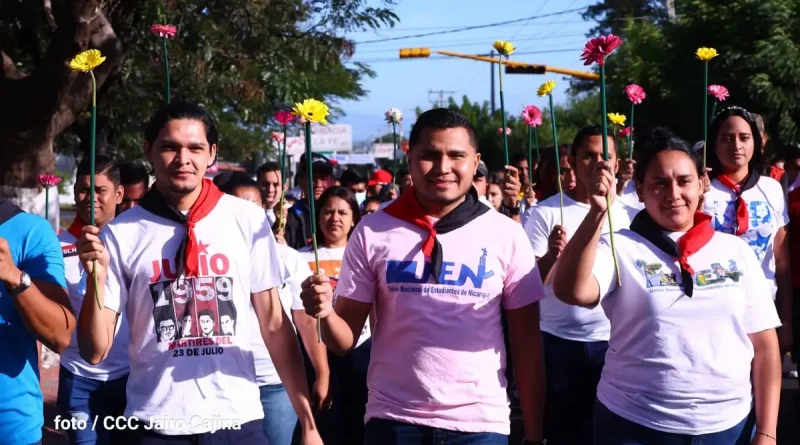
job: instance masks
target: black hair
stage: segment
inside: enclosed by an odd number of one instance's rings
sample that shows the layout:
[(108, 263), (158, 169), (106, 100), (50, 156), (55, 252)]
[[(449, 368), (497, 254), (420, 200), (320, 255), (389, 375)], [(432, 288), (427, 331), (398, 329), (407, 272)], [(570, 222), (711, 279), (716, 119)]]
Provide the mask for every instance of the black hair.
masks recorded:
[(409, 141), (409, 147), (413, 148), (418, 143), (424, 129), (428, 128), (439, 129), (461, 128), (466, 129), (469, 135), (470, 143), (477, 152), (478, 148), (478, 142), (475, 130), (467, 117), (461, 113), (455, 110), (446, 108), (434, 108), (423, 113), (418, 117), (410, 132)]
[(203, 123), (205, 128), (207, 140), (210, 146), (218, 144), (219, 140), (219, 134), (212, 118), (203, 108), (196, 104), (185, 101), (175, 101), (160, 107), (147, 123), (145, 129), (145, 138), (149, 149), (157, 139), (159, 134), (169, 121), (180, 119), (186, 119), (199, 121)]
[[(112, 161), (110, 157), (103, 155), (96, 155), (95, 160), (95, 167), (94, 171), (95, 175), (106, 175), (116, 188), (120, 185), (120, 172), (118, 166)], [(91, 160), (87, 155), (78, 164), (76, 176), (91, 175)]]
[(322, 215), (322, 211), (321, 211), (330, 199), (335, 198), (339, 198), (347, 202), (352, 212), (353, 225), (348, 232), (348, 239), (355, 227), (359, 223), (361, 216), (360, 207), (355, 196), (349, 188), (342, 186), (334, 186), (325, 190), (316, 202), (316, 206), (318, 210), (317, 217), (317, 232), (323, 234), (320, 223)]
[(150, 175), (147, 168), (141, 162), (135, 161), (128, 161), (119, 165), (120, 184), (124, 186), (129, 186), (144, 183), (145, 188), (149, 187)]
[(800, 145), (796, 144), (791, 145), (787, 146), (784, 157), (784, 159), (787, 164), (792, 162), (800, 158)]
[(387, 202), (392, 200), (390, 193), (393, 188), (395, 188), (396, 196), (399, 196), (400, 192), (399, 188), (399, 184), (388, 183), (383, 186), (378, 194), (377, 198), (382, 202)]
[(381, 204), (381, 200), (379, 198), (375, 197), (369, 197), (368, 199), (367, 197), (363, 203), (363, 207), (366, 208), (367, 204), (374, 202), (379, 204), (380, 205)]
[(762, 153), (763, 143), (757, 123), (756, 115), (747, 111), (746, 109), (736, 106), (729, 106), (722, 110), (714, 116), (709, 129), (708, 136), (706, 157), (707, 165), (711, 170), (708, 176), (713, 179), (718, 175), (724, 174), (723, 167), (716, 153), (716, 140), (722, 126), (727, 119), (731, 117), (738, 116), (745, 120), (751, 129), (754, 145), (752, 156), (748, 163), (748, 172), (760, 171), (762, 163)]
[(281, 172), (280, 164), (277, 162), (270, 161), (261, 165), (256, 169), (255, 174), (258, 179), (264, 174), (270, 172)]
[(397, 176), (398, 179), (402, 178), (407, 175), (411, 173), (410, 172), (407, 168), (403, 168), (398, 171)]
[(215, 325), (216, 323), (214, 313), (209, 309), (204, 309), (198, 312), (198, 319), (203, 316), (208, 316), (213, 320), (215, 321)]
[(492, 173), (488, 176), (487, 180), (487, 184), (490, 184), (501, 185), (503, 181), (502, 180), (499, 174), (495, 173)]
[(233, 172), (225, 172), (216, 176), (213, 181), (223, 193), (233, 195), (236, 190), (243, 187), (251, 187), (260, 192), (257, 182), (250, 178), (246, 173), (235, 171)]
[(365, 183), (367, 182), (367, 179), (354, 170), (349, 169), (343, 171), (340, 176), (340, 181), (343, 186), (349, 186), (354, 184)]
[(573, 140), (572, 144), (569, 151), (570, 156), (575, 157), (577, 156), (577, 152), (583, 142), (584, 139), (591, 136), (603, 136), (603, 131), (602, 126), (598, 125), (590, 125), (580, 129)]
[(665, 151), (677, 151), (685, 153), (694, 163), (699, 177), (703, 174), (702, 162), (696, 155), (689, 144), (684, 140), (674, 134), (669, 128), (663, 127), (657, 127), (643, 133), (637, 137), (635, 145), (637, 152), (637, 158), (634, 173), (634, 178), (637, 183), (641, 184), (644, 180), (645, 173), (651, 163), (658, 153)]
[[(519, 152), (514, 154), (511, 158), (510, 162), (512, 166), (516, 166), (519, 162), (523, 161), (527, 162), (528, 158), (527, 153), (526, 153)], [(530, 169), (533, 166), (529, 166)]]

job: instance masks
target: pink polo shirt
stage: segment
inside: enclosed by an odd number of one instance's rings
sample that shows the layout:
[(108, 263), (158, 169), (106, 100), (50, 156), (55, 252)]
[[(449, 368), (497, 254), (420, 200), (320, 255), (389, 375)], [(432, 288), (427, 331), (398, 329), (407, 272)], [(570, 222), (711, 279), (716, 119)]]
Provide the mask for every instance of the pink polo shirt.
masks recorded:
[(376, 305), (377, 321), (368, 375), (369, 394), (365, 420), (380, 418), (462, 432), (510, 433), (504, 336), (501, 324), (501, 309), (513, 310), (535, 303), (543, 297), (543, 288), (532, 248), (521, 225), (497, 212), (487, 212), (459, 229), (437, 237), (442, 246), (443, 256), (442, 272), (437, 285), (430, 276), (431, 266), (425, 264), (420, 245), (427, 231), (379, 211), (364, 218), (351, 236), (344, 254), (337, 290), (338, 296)]

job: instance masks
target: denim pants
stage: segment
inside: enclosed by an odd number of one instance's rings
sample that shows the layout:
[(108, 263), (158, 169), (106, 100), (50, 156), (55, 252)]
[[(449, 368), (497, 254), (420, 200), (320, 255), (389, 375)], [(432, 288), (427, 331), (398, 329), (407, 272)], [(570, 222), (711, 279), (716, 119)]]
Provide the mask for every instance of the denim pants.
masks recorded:
[(546, 400), (544, 418), (544, 434), (550, 445), (565, 445), (590, 444), (592, 439), (592, 422), (597, 388), (609, 343), (604, 341), (594, 342), (583, 342), (567, 340), (542, 331), (546, 377)]
[(260, 398), (264, 412), (263, 427), (264, 433), (270, 445), (291, 445), (294, 431), (298, 419), (290, 400), (287, 392), (282, 384), (266, 385), (260, 387)]
[[(96, 380), (74, 375), (64, 367), (60, 367), (57, 401), (57, 406), (66, 416), (80, 420), (87, 420), (87, 427), (81, 430), (75, 429), (66, 430), (71, 444), (112, 445), (118, 444), (117, 433), (103, 429), (103, 419), (108, 416), (116, 417), (123, 415), (126, 404), (126, 391), (127, 375), (117, 379), (106, 381)], [(95, 416), (98, 420), (94, 429), (92, 427)]]
[(755, 427), (755, 418), (752, 413), (732, 428), (720, 432), (694, 436), (662, 432), (654, 430), (627, 420), (612, 412), (598, 400), (595, 405), (594, 424), (594, 445), (749, 445), (753, 436)]
[(459, 432), (417, 425), (408, 424), (390, 420), (373, 418), (367, 422), (365, 430), (365, 445), (508, 445), (508, 436), (496, 433), (479, 433)]

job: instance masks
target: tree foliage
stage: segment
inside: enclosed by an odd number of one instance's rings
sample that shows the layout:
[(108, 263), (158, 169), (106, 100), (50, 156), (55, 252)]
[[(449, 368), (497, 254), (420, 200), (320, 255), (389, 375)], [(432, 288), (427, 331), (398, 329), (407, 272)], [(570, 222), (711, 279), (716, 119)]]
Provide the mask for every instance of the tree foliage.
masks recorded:
[[(488, 102), (472, 102), (465, 95), (459, 104), (453, 97), (449, 98), (449, 108), (457, 110), (465, 115), (471, 122), (476, 132), (481, 157), (492, 171), (502, 169), (505, 163), (502, 135), (497, 131), (502, 127), (500, 109), (492, 115)], [(571, 97), (566, 105), (556, 105), (555, 110), (559, 145), (570, 144), (579, 130), (586, 126), (598, 123), (600, 106), (598, 94), (582, 94)], [(506, 125), (513, 131), (509, 138), (509, 156), (513, 157), (516, 153), (528, 153), (528, 126), (521, 120), (520, 116), (507, 113)], [(543, 123), (537, 128), (540, 150), (553, 150), (553, 136), (549, 108), (545, 107), (546, 99), (540, 99), (534, 104), (542, 109)], [(416, 108), (417, 116), (424, 111), (420, 108)]]
[[(396, 0), (384, 0), (377, 6), (366, 0), (140, 0), (108, 0), (101, 3), (102, 12), (124, 48), (124, 56), (101, 88), (98, 100), (98, 111), (101, 139), (105, 136), (110, 149), (122, 157), (140, 157), (142, 144), (141, 131), (143, 123), (164, 101), (164, 87), (162, 42), (148, 30), (154, 23), (171, 23), (179, 28), (177, 38), (168, 42), (172, 100), (187, 99), (199, 102), (209, 110), (222, 127), (221, 158), (240, 159), (267, 148), (269, 139), (264, 125), (275, 111), (307, 97), (314, 97), (335, 106), (337, 100), (358, 98), (365, 94), (360, 81), (375, 73), (363, 64), (345, 64), (354, 52), (354, 43), (342, 36), (347, 32), (393, 25), (398, 19), (390, 8)], [(31, 73), (46, 57), (54, 32), (47, 6), (51, 1), (4, 0), (0, 12), (0, 47), (18, 67)], [(84, 112), (57, 142), (60, 149), (79, 151), (86, 149), (88, 119)], [(53, 8), (63, 7), (67, 0), (52, 0)]]
[[(703, 138), (703, 64), (693, 56), (697, 48), (703, 46), (716, 48), (720, 55), (710, 62), (710, 83), (726, 86), (732, 95), (724, 105), (738, 105), (765, 116), (770, 134), (782, 143), (797, 142), (800, 134), (800, 68), (795, 62), (800, 56), (800, 3), (795, 0), (686, 0), (678, 3), (678, 18), (674, 22), (630, 20), (621, 24), (619, 31), (626, 43), (607, 60), (609, 110), (630, 114), (630, 104), (625, 97), (623, 89), (628, 83), (638, 83), (644, 87), (648, 95), (647, 101), (636, 108), (636, 127), (641, 129), (665, 124), (692, 142)], [(624, 11), (615, 9), (618, 2), (610, 1), (603, 2), (605, 13), (599, 19), (603, 30), (602, 17), (624, 17)], [(648, 4), (641, 1), (625, 3)]]

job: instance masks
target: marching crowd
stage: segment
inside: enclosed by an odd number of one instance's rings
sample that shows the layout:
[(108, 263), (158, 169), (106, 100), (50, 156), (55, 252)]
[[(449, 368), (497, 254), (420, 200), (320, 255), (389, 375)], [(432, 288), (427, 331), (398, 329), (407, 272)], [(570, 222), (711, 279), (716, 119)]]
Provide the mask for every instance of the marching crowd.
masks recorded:
[[(220, 136), (205, 110), (189, 102), (172, 102), (156, 112), (146, 126), (144, 155), (152, 171), (137, 163), (118, 165), (102, 156), (79, 163), (74, 189), (77, 215), (69, 229), (56, 235), (43, 219), (0, 200), (0, 328), (5, 341), (0, 376), (0, 444), (41, 444), (42, 396), (39, 388), (37, 341), (60, 354), (58, 404), (71, 444), (231, 444), (506, 445), (516, 429), (523, 444), (609, 445), (776, 444), (782, 359), (792, 348), (792, 297), (800, 281), (789, 254), (800, 255), (800, 244), (788, 237), (789, 228), (800, 223), (800, 149), (790, 148), (785, 158), (764, 167), (763, 149), (766, 138), (760, 117), (739, 107), (727, 107), (713, 117), (708, 143), (708, 169), (703, 170), (695, 147), (663, 127), (639, 134), (635, 159), (619, 159), (611, 136), (608, 162), (604, 160), (602, 127), (586, 126), (557, 158), (546, 149), (540, 161), (521, 154), (500, 171), (490, 172), (481, 158), (476, 136), (467, 117), (447, 108), (421, 113), (410, 133), (407, 168), (396, 175), (378, 169), (369, 180), (353, 170), (342, 171), (323, 155), (301, 156), (295, 180), (303, 194), (287, 194), (280, 164), (269, 162), (258, 168), (255, 181), (245, 173), (225, 172), (207, 180), (206, 171), (214, 164)], [(90, 201), (93, 176), (96, 198)]]

